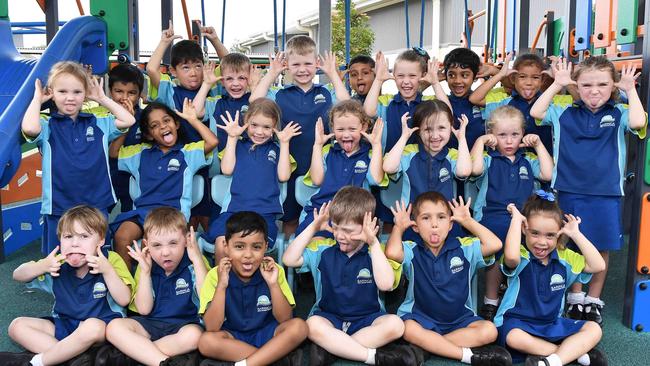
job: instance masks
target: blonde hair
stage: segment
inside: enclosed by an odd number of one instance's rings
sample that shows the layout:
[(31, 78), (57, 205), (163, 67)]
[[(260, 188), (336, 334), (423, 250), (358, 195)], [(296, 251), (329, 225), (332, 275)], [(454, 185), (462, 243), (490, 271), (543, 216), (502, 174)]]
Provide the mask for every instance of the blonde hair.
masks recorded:
[(286, 44), (286, 56), (287, 58), (292, 55), (308, 56), (312, 54), (316, 55), (316, 44), (312, 38), (308, 36), (304, 35), (298, 35), (291, 38)]
[(376, 206), (376, 202), (371, 193), (361, 188), (353, 186), (345, 186), (338, 191), (334, 197), (329, 208), (329, 213), (332, 223), (337, 224), (348, 223), (363, 224), (364, 216), (366, 212), (370, 212), (374, 214)]
[(330, 129), (334, 129), (334, 120), (339, 117), (343, 115), (348, 114), (352, 115), (358, 118), (362, 126), (369, 127), (371, 120), (365, 112), (361, 103), (358, 100), (350, 99), (349, 100), (341, 101), (337, 103), (330, 109), (329, 116), (329, 123)]
[(509, 105), (497, 107), (491, 114), (486, 124), (486, 128), (487, 132), (492, 132), (494, 127), (498, 122), (506, 120), (514, 120), (519, 123), (523, 133), (525, 130), (525, 119), (521, 111), (514, 107)]
[(252, 116), (259, 114), (261, 114), (266, 117), (271, 118), (274, 122), (274, 127), (278, 128), (281, 117), (281, 112), (279, 108), (276, 103), (272, 100), (267, 98), (259, 98), (249, 104), (248, 109), (245, 114), (244, 119), (247, 124)]
[(74, 77), (83, 84), (85, 93), (89, 90), (90, 84), (90, 78), (89, 71), (80, 64), (75, 62), (69, 61), (63, 61), (57, 63), (53, 65), (49, 73), (47, 86), (51, 88), (54, 83), (55, 83), (56, 79), (63, 75), (70, 75)]
[(74, 224), (79, 223), (84, 229), (90, 233), (96, 233), (103, 239), (105, 236), (108, 224), (106, 218), (103, 213), (96, 208), (86, 205), (78, 205), (67, 210), (60, 219), (57, 226), (57, 236), (60, 240), (62, 234), (67, 233), (74, 233)]
[(240, 72), (249, 73), (250, 69), (251, 63), (250, 59), (245, 55), (240, 53), (232, 52), (225, 56), (220, 60), (220, 66), (222, 71), (225, 71), (227, 69), (232, 70), (236, 72)]
[(149, 234), (176, 230), (180, 230), (184, 236), (187, 232), (187, 223), (185, 217), (178, 209), (171, 207), (159, 207), (150, 211), (146, 217), (143, 226), (143, 235), (144, 239), (147, 239)]

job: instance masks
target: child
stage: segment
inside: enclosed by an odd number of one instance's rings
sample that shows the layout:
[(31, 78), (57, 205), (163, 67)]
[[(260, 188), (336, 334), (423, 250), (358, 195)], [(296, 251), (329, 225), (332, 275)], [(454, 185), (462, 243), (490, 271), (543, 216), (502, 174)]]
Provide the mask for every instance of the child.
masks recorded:
[[(497, 108), (491, 114), (487, 123), (488, 133), (478, 138), (472, 150), (472, 175), (476, 177), (479, 191), (474, 207), (474, 218), (494, 233), (500, 240), (505, 241), (510, 221), (506, 208), (508, 204), (513, 203), (520, 208), (535, 189), (535, 180), (550, 181), (553, 168), (553, 160), (536, 134), (524, 135), (525, 121), (521, 112), (514, 107), (505, 105)], [(491, 321), (495, 316), (498, 305), (498, 289), (503, 279), (498, 266), (490, 266), (486, 271), (486, 289), (484, 301), (480, 314), (484, 319)], [(537, 153), (525, 152), (522, 148), (531, 148)], [(489, 148), (487, 152), (483, 152), (485, 145)], [(502, 255), (499, 251), (497, 259)]]
[[(371, 134), (366, 133), (370, 122), (360, 103), (354, 99), (337, 103), (331, 110), (329, 121), (330, 128), (334, 133), (325, 135), (322, 120), (317, 121), (310, 169), (304, 178), (304, 183), (318, 188), (317, 192), (309, 199), (301, 215), (296, 234), (300, 234), (313, 220), (313, 211), (332, 199), (339, 189), (348, 185), (360, 187), (369, 190), (371, 186), (386, 186), (387, 182), (382, 167), (382, 157), (381, 134), (383, 127), (383, 121), (379, 118), (375, 123)], [(319, 233), (319, 236), (331, 237), (330, 233)], [(333, 135), (336, 141), (325, 145)], [(368, 142), (361, 140), (362, 135)]]
[[(226, 111), (227, 119), (222, 114), (223, 126), (219, 123), (218, 127), (226, 132), (228, 136), (227, 143), (221, 155), (221, 173), (232, 177), (230, 186), (221, 215), (211, 225), (205, 240), (215, 243), (215, 262), (219, 262), (224, 255), (225, 243), (226, 221), (237, 211), (255, 211), (266, 220), (268, 231), (267, 243), (269, 247), (273, 248), (277, 234), (276, 218), (282, 215), (282, 203), (280, 199), (280, 183), (285, 182), (289, 179), (292, 169), (292, 160), (289, 154), (289, 142), (294, 137), (300, 135), (300, 125), (291, 122), (281, 131), (276, 129), (280, 120), (280, 111), (274, 102), (266, 98), (260, 98), (251, 103), (245, 115), (243, 127), (239, 125), (239, 112), (236, 111), (234, 121), (230, 113)], [(279, 144), (272, 139), (274, 133), (278, 136)], [(240, 137), (245, 130), (245, 137)]]
[[(605, 262), (593, 245), (579, 229), (580, 218), (567, 214), (563, 223), (563, 214), (552, 193), (539, 190), (527, 201), (521, 214), (514, 204), (509, 204), (507, 209), (513, 215), (508, 232), (501, 269), (508, 278), (508, 286), (495, 320), (499, 333), (498, 343), (512, 350), (514, 361), (523, 362), (523, 356), (527, 354), (526, 365), (536, 365), (560, 366), (576, 360), (579, 364), (596, 366), (607, 365), (606, 357), (594, 347), (601, 338), (602, 332), (598, 325), (593, 321), (572, 320), (561, 317), (564, 292), (574, 281), (588, 282), (592, 274), (605, 270)], [(566, 236), (575, 242), (583, 255), (564, 248), (562, 236)], [(525, 246), (521, 243), (523, 230)]]
[[(558, 193), (558, 200), (564, 212), (582, 217), (585, 223), (582, 230), (600, 252), (607, 265), (610, 250), (618, 250), (622, 245), (621, 201), (625, 171), (626, 151), (624, 132), (629, 131), (641, 138), (646, 136), (647, 117), (635, 88), (635, 68), (626, 66), (618, 78), (613, 64), (604, 57), (589, 57), (582, 62), (571, 76), (571, 66), (562, 61), (555, 68), (556, 80), (535, 104), (531, 110), (531, 115), (541, 120), (543, 125), (552, 125), (556, 135), (555, 145), (556, 161), (552, 186)], [(572, 288), (567, 297), (568, 311), (570, 318), (591, 320), (601, 323), (604, 304), (600, 298), (607, 273), (607, 269), (593, 276), (586, 298), (579, 284)], [(551, 103), (553, 96), (564, 87), (576, 84), (580, 100), (574, 104)], [(625, 92), (630, 106), (616, 102), (616, 87)], [(595, 180), (584, 177), (600, 177)]]
[[(94, 344), (104, 342), (106, 323), (112, 319), (125, 317), (124, 307), (129, 303), (134, 282), (130, 273), (121, 259), (116, 253), (102, 249), (107, 223), (104, 214), (96, 208), (81, 205), (71, 208), (62, 215), (57, 225), (57, 234), (60, 239), (60, 253), (57, 245), (47, 257), (36, 262), (31, 261), (21, 265), (13, 272), (13, 278), (18, 281), (28, 283), (27, 288), (37, 288), (50, 293), (55, 297), (51, 318), (38, 318), (20, 317), (13, 320), (9, 327), (8, 333), (11, 339), (31, 352), (15, 356), (13, 360), (1, 360), (3, 365), (13, 361), (37, 366), (61, 364), (86, 351)], [(94, 355), (86, 354), (81, 357), (91, 364), (94, 360)]]
[[(326, 203), (318, 211), (314, 209), (314, 220), (288, 247), (283, 257), (283, 263), (291, 267), (299, 267), (298, 272), (312, 272), (316, 291), (316, 301), (307, 320), (309, 327), (309, 337), (317, 346), (312, 347), (310, 357), (311, 365), (324, 365), (333, 362), (330, 354), (372, 365), (416, 365), (415, 356), (409, 347), (399, 346), (379, 348), (402, 336), (404, 323), (395, 315), (386, 313), (378, 291), (388, 291), (394, 288), (395, 278), (391, 264), (387, 259), (376, 236), (378, 229), (372, 215), (375, 209), (375, 199), (368, 191), (357, 187), (344, 187), (338, 191), (330, 205)], [(330, 220), (334, 238), (313, 242), (314, 235), (327, 227)], [(329, 354), (322, 352), (323, 347)]]
[[(121, 135), (122, 131), (132, 126), (135, 121), (135, 117), (120, 105), (106, 96), (103, 90), (103, 82), (89, 76), (81, 64), (66, 61), (55, 64), (50, 71), (47, 88), (42, 90), (40, 80), (36, 80), (34, 96), (23, 117), (21, 128), (27, 140), (38, 145), (43, 155), (43, 187), (41, 212), (43, 216), (43, 236), (41, 248), (44, 255), (51, 252), (60, 243), (56, 232), (59, 219), (66, 210), (82, 203), (98, 207), (108, 218), (108, 208), (115, 204), (115, 197), (111, 184), (108, 160), (108, 143)], [(97, 115), (82, 113), (81, 109), (86, 98), (94, 101), (105, 107), (111, 114)], [(41, 105), (52, 98), (57, 110), (51, 111), (50, 117), (40, 116)]]
[[(336, 101), (349, 100), (349, 95), (337, 72), (336, 59), (330, 51), (323, 57), (318, 56), (314, 40), (307, 36), (293, 36), (287, 43), (285, 53), (278, 53), (270, 62), (271, 68), (251, 94), (250, 101), (263, 97), (267, 97), (275, 101), (279, 106), (282, 116), (281, 128), (285, 127), (289, 122), (294, 121), (300, 125), (303, 133), (290, 142), (290, 153), (296, 160), (297, 166), (288, 183), (287, 198), (284, 203), (283, 230), (285, 235), (289, 235), (295, 231), (302, 208), (298, 204), (295, 199), (295, 179), (299, 176), (305, 174), (310, 166), (312, 150), (315, 138), (313, 132), (318, 119), (327, 120), (329, 110)], [(280, 89), (270, 89), (273, 83), (285, 69), (293, 82)], [(314, 84), (313, 79), (318, 68), (329, 78), (331, 84), (326, 85)]]
[(348, 66), (348, 76), (350, 85), (354, 93), (351, 99), (356, 99), (363, 103), (375, 78), (375, 61), (370, 57), (366, 55), (358, 55), (351, 59)]
[[(411, 207), (396, 201), (396, 207), (391, 209), (395, 218), (395, 225), (386, 248), (386, 256), (399, 263), (409, 282), (406, 298), (397, 313), (405, 322), (404, 339), (414, 345), (438, 356), (459, 360), (464, 363), (475, 365), (512, 365), (510, 355), (502, 348), (488, 345), (497, 338), (495, 325), (478, 317), (472, 307), (471, 279), (478, 269), (494, 263), (494, 255), (502, 246), (501, 241), (490, 231), (472, 218), (469, 211), (470, 202), (464, 203), (462, 197), (449, 202), (439, 192), (425, 192), (413, 202), (413, 221), (411, 217)], [(477, 237), (448, 237), (453, 222), (457, 222)], [(410, 226), (420, 235), (421, 241), (417, 244), (410, 241), (402, 242), (402, 235)]]
[[(192, 199), (192, 179), (199, 169), (208, 165), (212, 158), (211, 153), (217, 144), (216, 136), (197, 119), (192, 103), (186, 99), (183, 108), (183, 113), (173, 111), (166, 105), (156, 102), (151, 103), (142, 111), (140, 124), (144, 140), (149, 141), (136, 145), (120, 148), (118, 166), (120, 170), (128, 172), (134, 176), (140, 196), (135, 200), (135, 210), (118, 215), (110, 226), (115, 235), (114, 248), (130, 267), (129, 246), (136, 240), (142, 238), (145, 218), (151, 209), (161, 206), (169, 206), (178, 209), (189, 219)], [(198, 142), (187, 143), (180, 127), (180, 118), (187, 120), (200, 134), (203, 140)]]
[[(242, 211), (232, 215), (226, 223), (226, 240), (225, 257), (221, 258), (218, 265), (209, 272), (200, 293), (200, 313), (203, 317), (207, 331), (199, 339), (199, 351), (206, 357), (233, 362), (237, 365), (268, 365), (284, 357), (283, 364), (293, 366), (302, 366), (302, 350), (293, 351), (307, 338), (308, 328), (301, 318), (292, 318), (292, 308), (295, 304), (293, 296), (286, 281), (283, 268), (277, 264), (272, 258), (264, 255), (267, 249), (267, 224), (263, 217), (256, 213), (248, 211)], [(207, 361), (206, 365), (214, 364)]]
[[(197, 349), (199, 337), (203, 331), (198, 313), (199, 299), (198, 295), (207, 271), (192, 228), (188, 234), (186, 218), (180, 211), (171, 207), (160, 207), (150, 211), (144, 222), (144, 232), (142, 249), (136, 244), (129, 248), (129, 254), (138, 264), (135, 276), (135, 288), (132, 306), (141, 316), (112, 320), (105, 331), (107, 340), (129, 357), (145, 365), (158, 365), (165, 360)], [(177, 361), (181, 358), (190, 358), (190, 355), (172, 358)]]

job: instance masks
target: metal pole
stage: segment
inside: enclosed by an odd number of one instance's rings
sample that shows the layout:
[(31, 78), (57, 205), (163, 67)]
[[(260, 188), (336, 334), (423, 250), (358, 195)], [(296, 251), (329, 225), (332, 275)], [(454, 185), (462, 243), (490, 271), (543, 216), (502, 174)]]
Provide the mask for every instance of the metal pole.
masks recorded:
[[(319, 3), (319, 19), (318, 40), (317, 44), (319, 52), (319, 54), (324, 54), (324, 52), (331, 49), (331, 0), (320, 0)], [(319, 77), (321, 85), (328, 82), (327, 77), (322, 73)]]
[(350, 43), (351, 33), (350, 35), (351, 29), (351, 0), (345, 0), (345, 64), (348, 65), (350, 61)]
[(45, 3), (46, 32), (46, 41), (48, 45), (57, 33), (58, 29), (58, 0), (46, 0)]
[(226, 6), (226, 0), (223, 0), (222, 15), (222, 22), (221, 35), (221, 39), (220, 39), (223, 44), (224, 40), (225, 24)]
[(464, 18), (465, 31), (467, 42), (467, 46), (470, 50), (471, 48), (471, 33), (469, 25), (469, 20), (468, 1), (466, 0), (464, 2)]
[(135, 0), (128, 0), (128, 16), (130, 28), (129, 37), (129, 47), (127, 53), (131, 60), (139, 60), (139, 28), (137, 20), (138, 18), (138, 2)]
[[(173, 0), (161, 0), (161, 30), (164, 30), (168, 28), (170, 20), (174, 19), (173, 18)], [(171, 61), (171, 47), (168, 47), (163, 56), (162, 62), (168, 65)]]
[[(201, 0), (201, 20), (202, 26), (206, 26), (205, 11), (205, 4), (204, 0)], [(207, 55), (207, 39), (204, 37), (202, 37), (203, 41), (203, 47)]]
[(283, 0), (283, 4), (282, 23), (282, 51), (284, 51), (286, 42), (285, 40), (286, 30), (286, 0)]
[(421, 7), (420, 24), (419, 45), (420, 49), (421, 48), (423, 47), (424, 31), (425, 19), (424, 21), (425, 16), (426, 6), (426, 2), (425, 0), (421, 0)]
[(406, 48), (410, 48), (410, 37), (409, 30), (410, 32), (409, 19), (409, 13), (408, 0), (404, 0), (405, 21), (406, 44)]
[(279, 51), (278, 42), (277, 18), (277, 0), (273, 0), (273, 19), (274, 39), (274, 53), (276, 53)]

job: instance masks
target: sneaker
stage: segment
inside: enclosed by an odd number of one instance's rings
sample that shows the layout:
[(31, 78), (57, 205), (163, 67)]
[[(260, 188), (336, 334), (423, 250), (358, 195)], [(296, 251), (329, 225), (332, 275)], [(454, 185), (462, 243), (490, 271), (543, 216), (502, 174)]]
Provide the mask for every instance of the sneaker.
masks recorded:
[(0, 352), (0, 365), (7, 366), (29, 366), (31, 360), (36, 354), (29, 352), (22, 352), (18, 353), (10, 352)]
[(499, 307), (491, 304), (484, 304), (481, 308), (479, 312), (479, 316), (489, 321), (493, 321)]
[(417, 362), (417, 358), (411, 346), (406, 344), (388, 343), (388, 344), (376, 350), (375, 359), (375, 364), (378, 366), (406, 366), (419, 365)]
[(195, 366), (199, 365), (199, 358), (200, 356), (198, 351), (192, 351), (192, 352), (184, 354), (173, 356), (168, 358), (160, 363), (160, 366)]
[(336, 361), (337, 357), (315, 343), (311, 343), (310, 348), (309, 360), (310, 359), (309, 365), (312, 366), (330, 365)]
[(63, 364), (63, 365), (68, 366), (94, 366), (97, 352), (105, 345), (103, 344), (98, 344), (92, 346), (87, 350), (83, 353), (77, 356)]
[(417, 365), (423, 365), (424, 363), (430, 356), (429, 352), (428, 352), (420, 347), (413, 344), (409, 344), (415, 356)]
[(110, 343), (106, 343), (99, 348), (96, 354), (95, 359), (95, 366), (137, 366), (137, 362), (123, 353), (118, 349)]
[(471, 358), (471, 365), (484, 366), (512, 366), (512, 359), (510, 353), (504, 348), (499, 346), (493, 345), (488, 345), (480, 347), (470, 348), (473, 354)]
[(525, 366), (538, 366), (540, 361), (541, 362), (545, 365), (549, 366), (550, 365), (546, 357), (542, 356), (528, 355), (525, 360)]
[(579, 320), (583, 320), (584, 314), (583, 315), (584, 309), (583, 304), (571, 304), (567, 303), (567, 308), (565, 314), (566, 317), (570, 319)]
[(303, 355), (303, 351), (300, 347), (291, 352), (287, 355), (273, 363), (272, 366), (302, 366)]
[(602, 326), (603, 319), (601, 313), (603, 309), (603, 305), (598, 304), (594, 303), (588, 303), (590, 304), (585, 304), (584, 309), (583, 316), (583, 320), (593, 321)]
[(596, 348), (591, 349), (587, 354), (589, 356), (590, 362), (590, 366), (608, 366), (608, 363), (606, 355), (603, 352)]
[(205, 360), (201, 361), (200, 366), (234, 366), (234, 362), (222, 361), (215, 360), (211, 359), (203, 359)]

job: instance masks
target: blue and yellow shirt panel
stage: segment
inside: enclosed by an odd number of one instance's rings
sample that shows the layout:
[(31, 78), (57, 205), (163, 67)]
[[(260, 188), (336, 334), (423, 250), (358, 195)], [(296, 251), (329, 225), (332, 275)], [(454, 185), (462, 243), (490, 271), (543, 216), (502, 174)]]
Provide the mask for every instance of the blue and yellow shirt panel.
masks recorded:
[[(466, 138), (468, 146), (470, 150), (477, 139), (486, 133), (485, 127), (486, 128), (481, 106), (473, 105), (469, 100), (470, 93), (463, 97), (458, 97), (452, 94), (451, 93), (448, 97), (453, 110), (453, 115), (454, 119), (453, 124), (455, 127), (459, 118), (464, 115), (468, 118), (469, 122), (466, 129)], [(449, 144), (450, 147), (457, 148), (458, 144), (456, 137), (452, 133)]]
[[(436, 99), (434, 96), (423, 96), (419, 91), (415, 99), (409, 102), (404, 100), (400, 94), (392, 95), (382, 95), (378, 97), (377, 113), (377, 117), (381, 117), (384, 122), (384, 128), (382, 132), (382, 143), (383, 151), (390, 151), (400, 137), (402, 132), (401, 127), (401, 116), (408, 111), (410, 116), (413, 117), (415, 108), (423, 101)], [(414, 133), (408, 141), (409, 144), (416, 143), (417, 136)], [(412, 127), (412, 118), (409, 121), (409, 127)]]
[(240, 123), (244, 121), (244, 116), (247, 110), (248, 110), (249, 100), (251, 93), (249, 92), (238, 98), (233, 98), (226, 94), (207, 98), (205, 105), (205, 113), (204, 120), (208, 120), (210, 129), (215, 133), (218, 139), (218, 145), (217, 150), (222, 151), (226, 146), (228, 135), (226, 131), (217, 127), (217, 125), (224, 126), (221, 116), (227, 117), (226, 111), (229, 113), (234, 120), (237, 111), (239, 113), (239, 119)]

